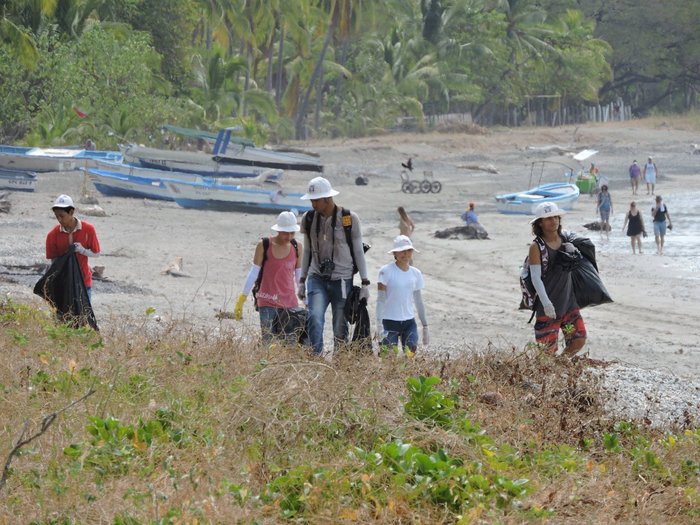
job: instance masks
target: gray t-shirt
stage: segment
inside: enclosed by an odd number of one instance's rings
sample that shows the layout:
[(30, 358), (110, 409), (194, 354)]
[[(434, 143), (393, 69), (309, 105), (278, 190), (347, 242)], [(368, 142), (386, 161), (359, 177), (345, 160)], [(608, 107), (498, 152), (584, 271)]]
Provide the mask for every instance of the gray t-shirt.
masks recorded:
[[(315, 274), (320, 275), (320, 265), (323, 260), (330, 259), (334, 262), (334, 269), (332, 275), (332, 280), (353, 278), (353, 262), (342, 221), (342, 209), (339, 205), (336, 210), (335, 227), (333, 231), (333, 216), (324, 217), (316, 212), (308, 232), (304, 230), (304, 219), (302, 219), (302, 232), (304, 236), (304, 268), (308, 267), (308, 271), (303, 273), (308, 275)], [(360, 220), (356, 213), (351, 211), (352, 223), (352, 240), (355, 248), (356, 260), (361, 278), (367, 278), (366, 265), (362, 248), (362, 236)], [(310, 261), (306, 258), (310, 256)]]

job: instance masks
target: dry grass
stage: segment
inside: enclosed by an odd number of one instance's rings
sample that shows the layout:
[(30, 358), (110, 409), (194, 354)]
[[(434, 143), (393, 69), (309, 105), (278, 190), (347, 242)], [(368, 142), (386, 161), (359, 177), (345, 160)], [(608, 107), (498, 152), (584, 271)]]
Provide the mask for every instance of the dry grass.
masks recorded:
[[(58, 417), (51, 427), (13, 459), (7, 482), (0, 494), (0, 523), (76, 524), (81, 523), (277, 523), (285, 520), (315, 523), (454, 523), (462, 517), (464, 523), (583, 522), (648, 523), (696, 523), (700, 516), (700, 432), (692, 429), (664, 434), (606, 420), (584, 361), (572, 364), (524, 350), (488, 348), (480, 355), (423, 356), (412, 360), (358, 356), (348, 352), (328, 362), (292, 348), (260, 348), (243, 332), (205, 333), (185, 324), (162, 326), (151, 319), (121, 319), (98, 334), (56, 326), (45, 313), (15, 303), (0, 304), (0, 381), (2, 424), (1, 460), (6, 459), (26, 419), (34, 432), (44, 416), (65, 406), (93, 387), (96, 393)], [(440, 450), (486, 478), (493, 488), (499, 479), (527, 479), (524, 492), (500, 505), (497, 492), (472, 497), (468, 483), (457, 504), (441, 503), (434, 489), (442, 472), (455, 493), (466, 480), (437, 469), (427, 481), (418, 471), (401, 473), (389, 460), (367, 461), (396, 440), (434, 455)], [(435, 390), (444, 395), (447, 423), (410, 416), (404, 406), (411, 398), (407, 378), (439, 377)], [(93, 436), (89, 432), (112, 417), (118, 421), (112, 434)]]

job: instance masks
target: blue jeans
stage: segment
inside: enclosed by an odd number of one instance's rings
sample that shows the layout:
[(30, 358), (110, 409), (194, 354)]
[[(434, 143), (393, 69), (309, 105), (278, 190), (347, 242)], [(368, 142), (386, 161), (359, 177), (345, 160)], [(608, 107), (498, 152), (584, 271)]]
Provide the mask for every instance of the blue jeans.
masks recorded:
[(334, 341), (334, 348), (337, 349), (339, 344), (347, 342), (348, 326), (344, 316), (344, 308), (347, 297), (352, 289), (352, 279), (324, 280), (315, 274), (310, 274), (306, 282), (306, 288), (309, 310), (309, 319), (308, 328), (310, 341), (314, 354), (319, 355), (323, 352), (323, 335), (326, 309), (330, 303), (332, 310)]
[(303, 336), (302, 333), (305, 328), (305, 312), (303, 308), (295, 308), (289, 309), (264, 306), (260, 306), (259, 311), (261, 330), (262, 342), (266, 344), (271, 342), (273, 338), (281, 340), (286, 344), (291, 345), (297, 344)]
[(399, 340), (401, 340), (401, 344), (404, 351), (409, 350), (415, 353), (418, 343), (418, 332), (417, 325), (414, 319), (399, 321), (384, 319), (381, 321), (386, 334), (381, 343), (382, 346), (395, 347), (398, 349)]

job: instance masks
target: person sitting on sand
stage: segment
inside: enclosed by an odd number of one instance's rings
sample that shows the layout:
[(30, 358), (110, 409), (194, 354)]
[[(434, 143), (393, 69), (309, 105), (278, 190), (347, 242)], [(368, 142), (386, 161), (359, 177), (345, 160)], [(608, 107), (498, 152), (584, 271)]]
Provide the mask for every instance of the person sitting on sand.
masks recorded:
[(557, 354), (559, 331), (563, 332), (566, 345), (562, 355), (572, 357), (583, 348), (586, 341), (586, 328), (574, 292), (571, 272), (557, 263), (561, 250), (569, 251), (574, 248), (572, 244), (564, 241), (562, 234), (561, 218), (566, 212), (551, 202), (543, 202), (536, 207), (535, 218), (531, 222), (533, 234), (537, 237), (530, 246), (528, 258), (530, 276), (538, 297), (536, 309), (535, 339), (547, 353)]
[(298, 316), (294, 315), (294, 310), (299, 308), (296, 290), (299, 286), (303, 248), (293, 237), (300, 230), (296, 215), (290, 211), (280, 213), (275, 224), (271, 228), (276, 234), (258, 242), (255, 249), (253, 262), (234, 309), (234, 319), (238, 320), (242, 319), (243, 305), (256, 284), (260, 287), (256, 290), (256, 304), (260, 319), (262, 341), (267, 344), (277, 337), (291, 345), (298, 340), (300, 327), (297, 322)]
[(403, 206), (399, 206), (397, 210), (400, 218), (399, 225), (399, 234), (409, 237), (411, 236), (415, 228), (415, 225), (410, 216), (408, 215)]
[(479, 223), (478, 217), (475, 211), (475, 202), (469, 202), (467, 210), (463, 214), (462, 212), (461, 218), (467, 226), (472, 225), (478, 225)]
[(624, 233), (626, 228), (626, 233), (630, 238), (633, 254), (636, 254), (636, 248), (638, 248), (639, 254), (643, 254), (642, 250), (641, 237), (643, 233), (646, 237), (646, 233), (642, 216), (637, 207), (634, 201), (630, 203), (630, 208), (625, 217), (625, 220), (622, 229)]
[(379, 271), (378, 280), (378, 290), (376, 311), (377, 329), (380, 335), (380, 347), (385, 348), (394, 348), (398, 353), (399, 341), (406, 356), (411, 357), (415, 354), (418, 344), (418, 330), (415, 320), (416, 312), (422, 324), (423, 345), (429, 345), (428, 325), (422, 298), (421, 291), (424, 287), (424, 280), (421, 271), (410, 265), (414, 250), (411, 239), (404, 235), (398, 235), (393, 242), (394, 248), (387, 253), (394, 255), (394, 262), (383, 266)]

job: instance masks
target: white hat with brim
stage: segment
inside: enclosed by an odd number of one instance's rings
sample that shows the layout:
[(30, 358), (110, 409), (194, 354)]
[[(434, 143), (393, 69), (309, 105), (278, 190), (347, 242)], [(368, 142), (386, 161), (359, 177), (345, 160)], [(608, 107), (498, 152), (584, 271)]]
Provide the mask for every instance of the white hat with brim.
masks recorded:
[(69, 195), (62, 194), (57, 197), (52, 206), (52, 208), (74, 208), (74, 204), (72, 199)]
[(322, 177), (316, 177), (309, 182), (307, 193), (300, 197), (303, 200), (313, 200), (331, 197), (338, 195), (340, 193), (333, 189), (329, 181)]
[(272, 230), (280, 232), (299, 232), (300, 228), (297, 222), (297, 217), (293, 212), (289, 211), (285, 211), (280, 213), (275, 224), (271, 228)]
[(394, 248), (387, 253), (394, 253), (409, 250), (413, 250), (417, 253), (420, 253), (419, 250), (415, 249), (410, 238), (404, 235), (400, 235), (395, 238), (393, 242)]
[(566, 211), (559, 208), (556, 203), (546, 201), (538, 204), (535, 210), (535, 218), (530, 221), (530, 224), (534, 224), (539, 219), (557, 216), (562, 216), (566, 214)]

